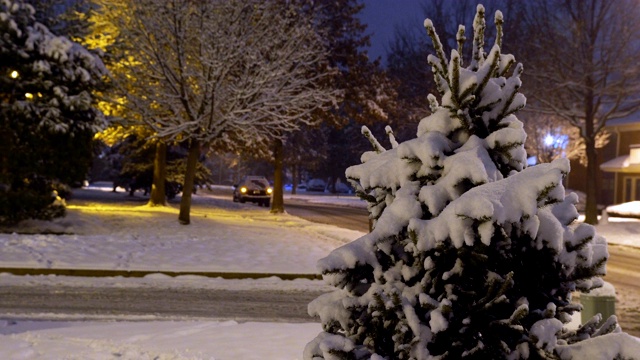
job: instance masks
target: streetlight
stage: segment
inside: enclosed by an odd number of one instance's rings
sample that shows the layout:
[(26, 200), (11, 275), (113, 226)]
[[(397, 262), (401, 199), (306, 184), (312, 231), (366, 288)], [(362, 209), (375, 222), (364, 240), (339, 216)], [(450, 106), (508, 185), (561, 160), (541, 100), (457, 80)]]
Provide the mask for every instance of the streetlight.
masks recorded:
[(19, 75), (19, 73), (15, 70), (14, 70), (10, 73), (10, 77), (14, 79), (16, 79)]
[(545, 145), (549, 147), (550, 146), (554, 145), (554, 144), (556, 141), (552, 135), (550, 134), (548, 134), (544, 139), (544, 141)]

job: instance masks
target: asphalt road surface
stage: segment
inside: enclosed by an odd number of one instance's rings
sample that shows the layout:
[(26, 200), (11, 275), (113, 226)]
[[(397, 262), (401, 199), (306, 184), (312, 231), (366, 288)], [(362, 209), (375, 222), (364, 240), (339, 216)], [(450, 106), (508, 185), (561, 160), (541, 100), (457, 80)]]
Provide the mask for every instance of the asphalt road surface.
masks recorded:
[(282, 290), (240, 290), (199, 289), (183, 288), (179, 289), (131, 287), (131, 288), (58, 286), (0, 286), (0, 314), (7, 314), (24, 319), (37, 315), (39, 319), (44, 314), (56, 314), (55, 319), (60, 319), (59, 314), (73, 315), (75, 319), (82, 318), (118, 319), (124, 316), (153, 316), (159, 319), (182, 318), (205, 319), (232, 319), (238, 321), (307, 322), (320, 321), (307, 315), (307, 304), (321, 294), (322, 292)]
[(607, 275), (603, 278), (615, 286), (618, 303), (616, 303), (616, 314), (623, 330), (635, 336), (640, 337), (640, 250), (623, 246), (609, 245), (608, 249), (610, 257), (607, 263)]
[(343, 228), (365, 232), (369, 231), (368, 211), (364, 208), (351, 207), (345, 206), (340, 206), (329, 204), (311, 203), (303, 200), (287, 199), (285, 202), (285, 209), (289, 214), (300, 217), (313, 222), (334, 225)]

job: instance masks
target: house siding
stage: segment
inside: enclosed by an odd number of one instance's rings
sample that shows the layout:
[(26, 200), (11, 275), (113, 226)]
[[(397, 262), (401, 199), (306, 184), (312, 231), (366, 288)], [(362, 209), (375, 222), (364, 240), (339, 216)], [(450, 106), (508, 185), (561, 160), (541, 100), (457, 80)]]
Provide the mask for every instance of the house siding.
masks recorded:
[(625, 155), (629, 154), (630, 146), (633, 145), (640, 144), (640, 130), (633, 130), (635, 131), (620, 132), (620, 143), (619, 152), (618, 156)]
[[(633, 172), (622, 169), (617, 172), (603, 172), (603, 177), (609, 177), (613, 178), (614, 189), (613, 203), (617, 204), (626, 202), (630, 200), (640, 200), (640, 189), (637, 188), (640, 186), (640, 172)], [(627, 122), (616, 126), (612, 126), (607, 129), (613, 133), (610, 143), (615, 144), (615, 152), (612, 156), (607, 153), (605, 160), (609, 160), (618, 157), (630, 154), (630, 146), (640, 144), (640, 120), (633, 122)], [(633, 190), (631, 190), (627, 184), (629, 180)]]

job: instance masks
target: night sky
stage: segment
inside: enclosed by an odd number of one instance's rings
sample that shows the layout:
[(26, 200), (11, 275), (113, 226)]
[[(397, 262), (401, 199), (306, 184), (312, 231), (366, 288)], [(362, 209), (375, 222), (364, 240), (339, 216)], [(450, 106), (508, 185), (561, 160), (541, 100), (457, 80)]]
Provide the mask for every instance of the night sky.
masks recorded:
[(360, 14), (360, 18), (367, 26), (366, 32), (371, 35), (371, 48), (368, 50), (370, 59), (381, 57), (384, 63), (386, 59), (386, 50), (393, 38), (394, 34), (394, 27), (398, 24), (405, 23), (409, 24), (414, 23), (416, 27), (422, 28), (424, 20), (420, 4), (423, 0), (364, 0), (365, 7)]

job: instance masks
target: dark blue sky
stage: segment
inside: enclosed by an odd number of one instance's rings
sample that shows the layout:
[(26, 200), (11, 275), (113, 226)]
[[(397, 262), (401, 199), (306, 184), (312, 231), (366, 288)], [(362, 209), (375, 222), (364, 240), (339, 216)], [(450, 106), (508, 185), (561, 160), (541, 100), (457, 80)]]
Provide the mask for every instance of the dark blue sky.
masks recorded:
[(367, 33), (371, 35), (371, 48), (369, 49), (369, 56), (372, 60), (381, 56), (384, 63), (386, 59), (386, 49), (393, 38), (394, 30), (396, 24), (404, 23), (408, 25), (415, 24), (416, 27), (422, 28), (424, 19), (420, 5), (425, 0), (364, 0), (365, 7), (360, 14), (360, 18), (367, 26)]

